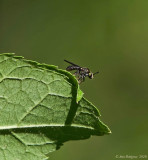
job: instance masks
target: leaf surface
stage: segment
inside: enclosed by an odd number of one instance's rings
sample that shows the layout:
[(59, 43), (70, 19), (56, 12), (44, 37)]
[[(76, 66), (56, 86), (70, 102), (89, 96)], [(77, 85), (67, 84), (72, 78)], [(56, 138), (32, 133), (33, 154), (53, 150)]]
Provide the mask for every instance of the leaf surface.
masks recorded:
[(32, 61), (23, 59), (23, 57), (14, 56), (14, 54), (0, 54), (0, 154), (1, 160), (44, 160), (49, 158), (49, 153), (58, 149), (65, 142), (71, 140), (77, 140), (89, 138), (92, 135), (102, 135), (112, 133), (107, 126), (101, 122), (99, 118), (100, 114), (97, 108), (84, 98), (76, 79), (73, 75), (52, 65), (42, 64)]

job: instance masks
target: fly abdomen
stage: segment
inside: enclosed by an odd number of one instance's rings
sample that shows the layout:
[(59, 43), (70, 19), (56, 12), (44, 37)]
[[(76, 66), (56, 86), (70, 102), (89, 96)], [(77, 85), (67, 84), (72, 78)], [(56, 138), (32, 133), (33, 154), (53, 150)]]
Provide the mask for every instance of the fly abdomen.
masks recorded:
[(77, 70), (81, 67), (75, 66), (68, 66), (66, 69), (68, 71)]

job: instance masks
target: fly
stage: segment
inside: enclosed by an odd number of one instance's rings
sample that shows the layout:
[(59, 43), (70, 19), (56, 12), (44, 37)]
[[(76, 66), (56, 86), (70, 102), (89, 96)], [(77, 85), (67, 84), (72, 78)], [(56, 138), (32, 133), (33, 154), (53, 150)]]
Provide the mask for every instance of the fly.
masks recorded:
[(70, 64), (72, 64), (66, 68), (67, 71), (71, 71), (75, 70), (76, 72), (74, 74), (77, 78), (79, 83), (80, 85), (80, 83), (85, 81), (85, 77), (90, 77), (88, 78), (93, 79), (95, 74), (98, 74), (99, 72), (92, 73), (89, 69), (85, 67), (81, 67), (73, 63), (66, 60), (63, 60), (66, 62)]

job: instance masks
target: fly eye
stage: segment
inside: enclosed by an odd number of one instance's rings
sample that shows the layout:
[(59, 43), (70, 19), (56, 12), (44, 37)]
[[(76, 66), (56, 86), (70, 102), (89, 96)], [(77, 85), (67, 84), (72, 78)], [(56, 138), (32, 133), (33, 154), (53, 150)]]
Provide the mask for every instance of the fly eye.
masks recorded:
[(91, 73), (89, 73), (88, 76), (90, 79), (93, 79), (93, 74)]
[(89, 73), (89, 77), (91, 77), (92, 73)]

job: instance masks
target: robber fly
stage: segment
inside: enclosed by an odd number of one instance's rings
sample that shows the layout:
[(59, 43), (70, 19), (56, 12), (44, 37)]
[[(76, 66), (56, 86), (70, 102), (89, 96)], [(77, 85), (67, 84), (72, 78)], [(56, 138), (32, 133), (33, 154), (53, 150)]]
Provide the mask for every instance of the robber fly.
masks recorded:
[(88, 78), (93, 79), (95, 74), (98, 74), (99, 72), (92, 73), (89, 69), (85, 67), (81, 67), (73, 63), (66, 60), (63, 60), (66, 62), (70, 64), (72, 64), (66, 68), (67, 71), (71, 71), (75, 70), (77, 71), (73, 74), (78, 78), (79, 85), (80, 83), (85, 81), (85, 77), (90, 77)]

